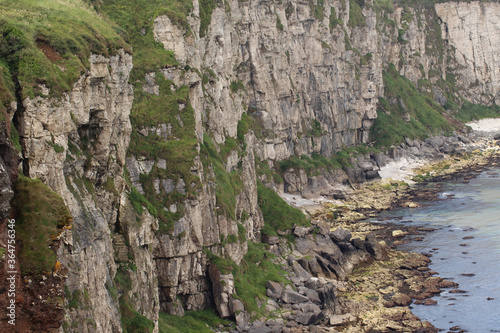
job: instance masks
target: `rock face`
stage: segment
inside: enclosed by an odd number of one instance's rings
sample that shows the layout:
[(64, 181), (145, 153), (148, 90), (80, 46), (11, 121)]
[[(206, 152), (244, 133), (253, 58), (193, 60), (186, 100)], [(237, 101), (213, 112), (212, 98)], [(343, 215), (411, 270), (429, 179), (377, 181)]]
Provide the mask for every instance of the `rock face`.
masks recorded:
[[(65, 284), (70, 295), (85, 295), (80, 306), (66, 306), (65, 322), (79, 332), (122, 332), (121, 313), (131, 307), (135, 315), (148, 317), (157, 333), (159, 310), (182, 316), (185, 310), (202, 310), (214, 302), (220, 314), (243, 323), (249, 318), (241, 302), (231, 296), (235, 291), (233, 277), (211, 266), (207, 251), (240, 263), (247, 251), (247, 241), (265, 242), (274, 250), (281, 248), (279, 236), (260, 235), (264, 222), (258, 203), (257, 180), (284, 192), (345, 198), (345, 193), (331, 184), (374, 180), (387, 161), (383, 153), (366, 153), (346, 160), (342, 169), (310, 175), (300, 168), (284, 172), (282, 185), (257, 170), (256, 165), (274, 166), (291, 157), (318, 153), (330, 158), (344, 148), (369, 142), (369, 131), (377, 115), (377, 104), (384, 95), (383, 71), (391, 63), (412, 82), (440, 80), (430, 72), (444, 73), (448, 65), (452, 66), (458, 85), (470, 101), (486, 104), (498, 103), (498, 23), (498, 3), (443, 3), (427, 10), (397, 7), (382, 20), (372, 0), (360, 10), (364, 20), (354, 23), (349, 1), (328, 1), (324, 4), (291, 0), (280, 2), (231, 0), (213, 10), (207, 27), (200, 33), (201, 4), (195, 0), (191, 16), (187, 16), (191, 34), (176, 26), (166, 14), (152, 18), (153, 38), (174, 53), (179, 66), (164, 66), (146, 74), (135, 93), (161, 97), (160, 81), (168, 81), (172, 92), (185, 88), (188, 97), (174, 100), (179, 112), (172, 121), (132, 127), (130, 120), (135, 91), (129, 81), (133, 57), (122, 50), (114, 56), (91, 55), (89, 68), (63, 97), (35, 97), (17, 101), (16, 124), (19, 130), (24, 174), (32, 178), (38, 178), (62, 196), (73, 217), (73, 228), (62, 236), (57, 258), (69, 271)], [(331, 234), (328, 225), (318, 225), (319, 234), (311, 236), (311, 228), (295, 227), (297, 257), (289, 264), (298, 292), (268, 281), (268, 296), (276, 300), (266, 305), (272, 308), (282, 301), (297, 311), (293, 319), (304, 326), (325, 320), (324, 309), (335, 307), (335, 286), (324, 279), (344, 281), (358, 263), (386, 258), (386, 251), (372, 236), (362, 240), (339, 228)], [(170, 165), (183, 162), (184, 154), (172, 162), (167, 157), (133, 153), (128, 145), (139, 137), (153, 137), (156, 143), (178, 143), (173, 122), (188, 131), (179, 114), (192, 107), (194, 156), (188, 167), (173, 175), (166, 172)], [(7, 138), (7, 128), (0, 127), (0, 219), (7, 218), (18, 157)], [(420, 156), (455, 152), (459, 144), (437, 136), (425, 142), (407, 138), (406, 144)], [(216, 177), (239, 172), (239, 180), (227, 212), (223, 211)], [(446, 105), (447, 95), (438, 85), (428, 91), (439, 104)], [(214, 141), (220, 160), (210, 160), (207, 138)], [(442, 33), (449, 45), (438, 47), (429, 32)], [(170, 197), (151, 209), (148, 198)], [(402, 150), (393, 146), (386, 155), (396, 159)], [(333, 326), (349, 321), (353, 318), (329, 318)], [(244, 119), (251, 119), (256, 126), (241, 130)], [(443, 25), (433, 23), (439, 14)], [(450, 53), (450, 65), (443, 59)]]
[[(133, 99), (132, 87), (128, 82), (133, 58), (122, 50), (117, 55), (110, 58), (92, 55), (90, 59), (90, 69), (78, 81), (71, 92), (58, 99), (37, 97), (23, 101), (23, 109), (18, 116), (20, 140), (22, 147), (24, 173), (33, 178), (39, 178), (62, 196), (73, 217), (72, 230), (62, 238), (65, 245), (59, 248), (58, 258), (62, 265), (70, 270), (65, 284), (69, 292), (86, 295), (79, 306), (71, 307), (64, 318), (81, 332), (109, 331), (120, 332), (121, 328), (117, 289), (114, 279), (119, 269), (119, 263), (134, 259), (137, 270), (128, 272), (131, 286), (126, 292), (140, 314), (157, 321), (159, 306), (157, 286), (153, 283), (156, 278), (156, 272), (148, 246), (153, 242), (152, 232), (158, 228), (155, 219), (144, 214), (139, 227), (127, 197), (123, 175), (125, 156), (130, 140), (131, 127), (129, 117)], [(113, 248), (118, 251), (115, 257)]]
[(436, 11), (442, 23), (442, 35), (455, 51), (454, 58), (458, 63), (452, 72), (457, 76), (457, 83), (463, 90), (464, 96), (472, 102), (486, 104), (494, 103), (498, 105), (500, 100), (499, 65), (498, 45), (500, 45), (500, 4), (494, 2), (488, 3), (476, 2), (466, 3), (452, 2), (436, 4)]

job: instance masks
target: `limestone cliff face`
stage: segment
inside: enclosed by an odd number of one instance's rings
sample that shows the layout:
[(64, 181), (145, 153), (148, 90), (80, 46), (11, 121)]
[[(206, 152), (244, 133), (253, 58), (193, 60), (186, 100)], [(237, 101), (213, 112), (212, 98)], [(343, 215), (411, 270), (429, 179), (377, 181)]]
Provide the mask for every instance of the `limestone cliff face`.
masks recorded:
[[(258, 143), (260, 159), (282, 160), (291, 156), (320, 152), (328, 157), (343, 147), (369, 141), (367, 131), (376, 115), (376, 103), (382, 87), (382, 63), (380, 47), (377, 43), (376, 17), (374, 11), (366, 10), (366, 26), (360, 29), (353, 29), (353, 45), (346, 48), (345, 38), (351, 29), (348, 25), (349, 2), (334, 1), (324, 5), (324, 16), (318, 21), (309, 3), (293, 1), (280, 4), (266, 1), (247, 2), (229, 1), (227, 8), (216, 8), (212, 13), (211, 22), (203, 38), (197, 34), (184, 38), (178, 28), (172, 24), (167, 16), (156, 17), (154, 28), (156, 39), (175, 52), (176, 58), (183, 63), (200, 69), (207, 68), (215, 71), (216, 79), (205, 86), (205, 90), (192, 91), (191, 100), (196, 109), (208, 119), (208, 128), (214, 135), (217, 142), (223, 142), (225, 135), (235, 137), (237, 123), (245, 109), (254, 114), (273, 135)], [(191, 23), (192, 31), (199, 31), (199, 9), (196, 2)], [(329, 28), (329, 19), (331, 15), (346, 22), (333, 28)], [(315, 138), (305, 137), (313, 130), (314, 120), (318, 120), (321, 125)], [(242, 82), (245, 88), (237, 91), (230, 91), (231, 84)], [(369, 60), (360, 65), (360, 57), (370, 53)]]
[[(351, 158), (352, 172), (336, 171), (309, 178), (304, 171), (284, 173), (284, 186), (259, 175), (255, 165), (262, 161), (271, 166), (290, 157), (319, 153), (329, 158), (345, 147), (369, 142), (369, 130), (375, 120), (379, 97), (384, 97), (383, 71), (392, 62), (400, 73), (416, 84), (422, 81), (437, 82), (452, 68), (458, 86), (470, 101), (487, 104), (498, 101), (497, 21), (498, 4), (460, 3), (437, 4), (435, 8), (397, 8), (382, 14), (370, 0), (360, 9), (363, 20), (350, 23), (350, 2), (331, 0), (320, 3), (293, 1), (245, 1), (231, 0), (213, 10), (208, 26), (201, 29), (200, 4), (195, 0), (192, 15), (188, 17), (190, 31), (181, 30), (165, 14), (154, 18), (152, 24), (155, 39), (174, 52), (179, 65), (162, 67), (145, 75), (144, 82), (135, 83), (143, 94), (160, 95), (159, 79), (171, 82), (171, 91), (187, 86), (190, 101), (176, 100), (179, 111), (191, 106), (194, 119), (195, 155), (186, 172), (196, 180), (190, 183), (187, 177), (168, 173), (170, 166), (165, 158), (128, 153), (131, 136), (152, 137), (175, 142), (181, 140), (172, 137), (172, 124), (165, 123), (133, 128), (129, 119), (135, 93), (129, 81), (133, 57), (123, 51), (109, 58), (92, 54), (89, 69), (61, 99), (47, 97), (25, 98), (16, 118), (22, 147), (23, 171), (28, 177), (40, 179), (62, 196), (73, 217), (73, 228), (62, 235), (58, 258), (69, 271), (66, 281), (69, 297), (81, 294), (79, 306), (67, 306), (65, 320), (72, 330), (80, 332), (122, 332), (121, 309), (129, 308), (154, 322), (156, 332), (159, 311), (182, 315), (185, 310), (200, 310), (211, 304), (214, 298), (207, 251), (230, 258), (238, 264), (248, 250), (247, 241), (260, 241), (260, 230), (265, 224), (258, 204), (257, 179), (277, 189), (303, 193), (310, 185), (331, 191), (331, 183), (368, 178), (382, 164), (380, 154)], [(237, 172), (241, 184), (235, 192), (233, 212), (224, 212), (218, 203), (216, 178), (222, 172)], [(146, 185), (152, 188), (154, 199), (168, 195), (183, 199), (162, 204), (161, 210), (176, 217), (167, 233), (162, 228), (165, 224), (139, 195), (148, 195)], [(219, 166), (207, 160), (203, 144), (208, 136), (220, 147), (236, 140), (245, 149), (231, 147)], [(7, 160), (15, 160), (15, 154), (9, 149), (0, 162), (0, 182), (10, 189), (10, 180), (4, 171)], [(260, 130), (249, 129), (243, 136), (237, 130), (244, 113), (255, 120)], [(440, 104), (445, 104), (444, 88), (429, 86), (428, 90)], [(450, 45), (436, 45), (436, 38), (442, 35)], [(1, 207), (2, 213), (11, 193), (7, 191)], [(436, 11), (443, 23), (440, 27), (436, 22)], [(50, 90), (40, 87), (49, 96)]]
[[(116, 286), (114, 280), (117, 270), (117, 263), (128, 261), (127, 250), (135, 261), (139, 270), (137, 274), (130, 272), (131, 285), (130, 295), (141, 314), (156, 321), (159, 306), (154, 265), (147, 247), (153, 240), (152, 234), (155, 228), (154, 219), (142, 218), (140, 229), (134, 215), (130, 217), (130, 204), (127, 199), (123, 170), (131, 132), (129, 116), (133, 100), (133, 91), (128, 82), (133, 58), (122, 50), (117, 55), (110, 58), (93, 55), (90, 59), (90, 68), (74, 86), (73, 90), (59, 99), (39, 97), (24, 100), (18, 119), (23, 158), (23, 172), (32, 178), (39, 178), (62, 196), (73, 217), (72, 229), (62, 235), (63, 246), (59, 248), (58, 259), (69, 271), (66, 282), (69, 300), (78, 299), (67, 311), (65, 321), (79, 332), (121, 332), (120, 316), (117, 298), (121, 292)], [(127, 239), (129, 246), (125, 250), (125, 256), (120, 256), (120, 241)], [(148, 285), (152, 286), (144, 300), (144, 292)]]
[(493, 2), (489, 3), (477, 2), (467, 3), (455, 2), (436, 4), (436, 11), (441, 21), (443, 36), (454, 51), (454, 57), (457, 63), (451, 71), (456, 75), (457, 84), (463, 91), (464, 96), (469, 100), (475, 103), (488, 104), (499, 104), (500, 91), (499, 82), (500, 72), (498, 48), (500, 44), (500, 4)]

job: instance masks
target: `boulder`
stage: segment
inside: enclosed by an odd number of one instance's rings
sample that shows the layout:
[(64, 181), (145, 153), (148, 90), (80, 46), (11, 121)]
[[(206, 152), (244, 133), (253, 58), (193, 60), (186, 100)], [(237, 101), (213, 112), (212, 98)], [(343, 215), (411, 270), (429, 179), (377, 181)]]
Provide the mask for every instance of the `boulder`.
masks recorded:
[(375, 154), (374, 154), (373, 158), (378, 166), (380, 168), (384, 167), (387, 163), (386, 162), (386, 158), (384, 154), (380, 152)]
[(282, 298), (285, 303), (293, 304), (297, 304), (304, 303), (308, 302), (309, 300), (307, 297), (300, 294), (296, 292), (287, 290), (285, 292), (284, 290), (283, 296)]
[(308, 280), (312, 277), (311, 274), (306, 271), (299, 263), (295, 261), (292, 265), (294, 273), (299, 278), (301, 282), (304, 282)]
[(325, 318), (324, 314), (320, 311), (319, 313), (309, 312), (306, 313), (302, 312), (298, 314), (295, 318), (295, 321), (303, 325), (311, 325), (319, 323), (319, 322)]
[(365, 247), (368, 252), (372, 255), (374, 259), (379, 260), (387, 260), (388, 256), (386, 248), (380, 244), (372, 234), (370, 234), (366, 236), (365, 240), (366, 242)]
[(232, 297), (229, 295), (235, 294), (234, 283), (234, 279), (232, 273), (226, 274), (222, 274), (218, 267), (212, 263), (209, 267), (209, 276), (212, 283), (214, 299), (215, 305), (217, 310), (222, 318), (226, 318), (232, 315), (230, 309)]
[(377, 170), (372, 170), (370, 171), (366, 171), (366, 179), (369, 180), (382, 178)]
[(294, 234), (298, 237), (304, 237), (311, 232), (311, 228), (307, 228), (299, 226), (296, 226), (294, 230)]
[(359, 162), (358, 164), (361, 169), (363, 172), (372, 171), (374, 168), (373, 164), (369, 162)]
[[(458, 140), (464, 143), (465, 144), (469, 144), (471, 143), (470, 139), (469, 139), (466, 137), (459, 135), (458, 138)], [(500, 137), (500, 134), (499, 135)]]
[(500, 133), (495, 135), (494, 135), (493, 139), (496, 140), (500, 140)]
[(267, 292), (267, 296), (276, 299), (280, 299), (283, 293), (283, 289), (281, 285), (279, 283), (271, 281), (267, 281), (266, 284)]
[(455, 152), (456, 148), (455, 146), (451, 145), (445, 145), (443, 149), (443, 152), (446, 154), (453, 154)]
[(351, 232), (345, 229), (338, 227), (334, 232), (330, 233), (330, 236), (333, 241), (338, 243), (339, 242), (348, 242), (350, 241), (352, 236)]
[(407, 306), (411, 304), (412, 303), (412, 299), (408, 295), (400, 293), (396, 293), (392, 298), (391, 300), (398, 306)]
[(278, 244), (279, 242), (279, 237), (277, 236), (272, 236), (263, 234), (261, 238), (262, 242), (271, 245)]
[(319, 294), (316, 290), (310, 289), (308, 288), (305, 295), (309, 300), (315, 304), (319, 305), (321, 304), (321, 300), (320, 299)]
[(316, 225), (319, 230), (319, 233), (323, 235), (328, 235), (330, 232), (330, 224), (326, 222), (322, 221), (318, 223)]
[(334, 315), (330, 316), (329, 320), (331, 326), (338, 326), (345, 325), (350, 323), (354, 323), (358, 320), (353, 315), (348, 313), (349, 314), (338, 315)]

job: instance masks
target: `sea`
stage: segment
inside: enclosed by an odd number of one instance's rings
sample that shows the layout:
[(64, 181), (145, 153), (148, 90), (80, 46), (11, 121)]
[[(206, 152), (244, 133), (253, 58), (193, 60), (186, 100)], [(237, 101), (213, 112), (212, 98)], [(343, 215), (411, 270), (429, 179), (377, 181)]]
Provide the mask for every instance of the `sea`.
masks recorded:
[(432, 270), (438, 272), (439, 276), (459, 283), (459, 289), (466, 293), (449, 293), (450, 289), (446, 289), (439, 295), (432, 298), (437, 301), (437, 305), (411, 305), (413, 313), (422, 319), (430, 322), (439, 329), (446, 331), (457, 326), (464, 331), (477, 333), (500, 332), (500, 168), (491, 168), (481, 173), (475, 178), (468, 181), (459, 180), (445, 183), (433, 183), (427, 186), (440, 186), (439, 201), (421, 202), (422, 208), (402, 208), (384, 212), (373, 222), (386, 223), (400, 223), (404, 220), (407, 226), (421, 226), (437, 229), (424, 234), (422, 241), (415, 241), (399, 246), (400, 250), (431, 254), (432, 263), (428, 266)]

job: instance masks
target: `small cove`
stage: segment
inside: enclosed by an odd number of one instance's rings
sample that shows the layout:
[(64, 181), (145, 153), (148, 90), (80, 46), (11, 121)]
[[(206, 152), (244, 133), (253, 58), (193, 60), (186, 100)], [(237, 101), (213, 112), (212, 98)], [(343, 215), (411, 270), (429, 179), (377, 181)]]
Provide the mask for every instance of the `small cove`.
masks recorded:
[[(432, 254), (430, 268), (442, 276), (460, 284), (458, 288), (466, 293), (450, 293), (450, 288), (433, 298), (438, 304), (429, 306), (412, 304), (412, 312), (423, 320), (428, 320), (437, 328), (447, 330), (456, 325), (470, 332), (500, 332), (500, 249), (500, 168), (492, 168), (479, 174), (477, 178), (471, 179), (468, 183), (460, 182), (439, 183), (441, 187), (440, 201), (422, 202), (423, 208), (404, 208), (384, 212), (375, 221), (400, 223), (404, 221), (407, 226), (421, 226), (437, 229), (425, 234), (422, 241), (415, 241), (399, 246), (401, 250)], [(429, 186), (438, 185), (434, 183)]]

